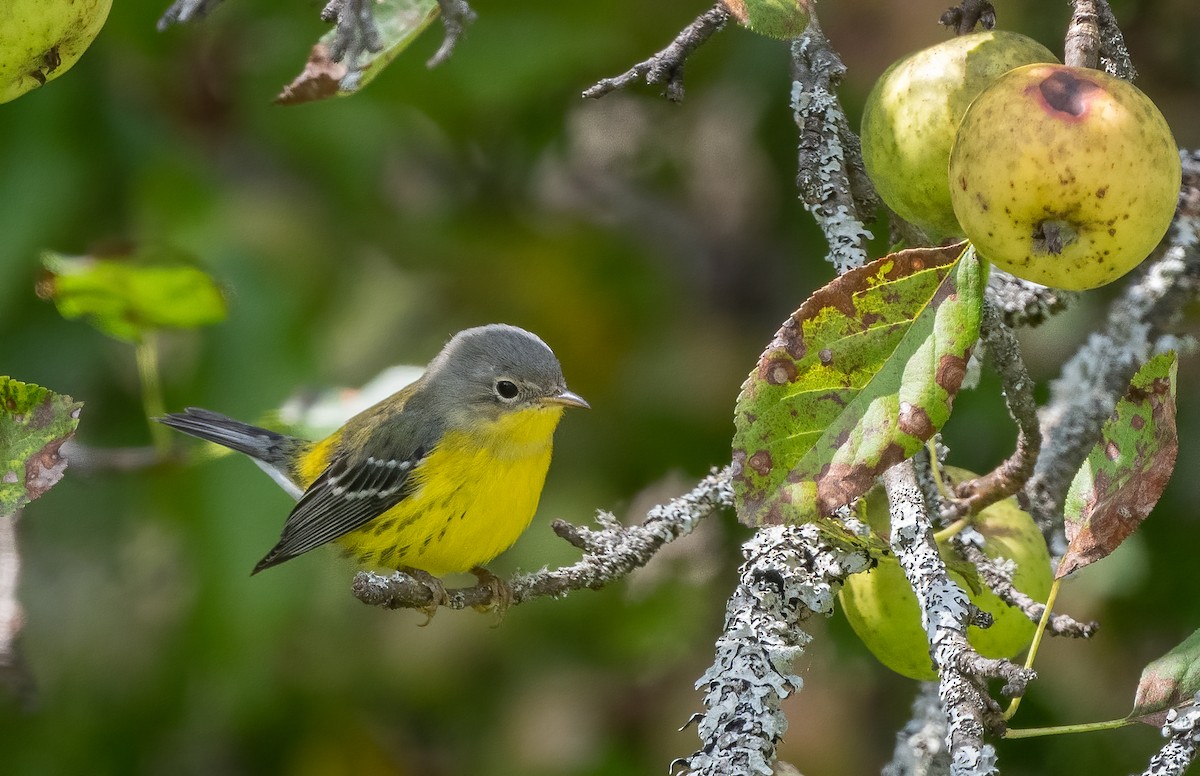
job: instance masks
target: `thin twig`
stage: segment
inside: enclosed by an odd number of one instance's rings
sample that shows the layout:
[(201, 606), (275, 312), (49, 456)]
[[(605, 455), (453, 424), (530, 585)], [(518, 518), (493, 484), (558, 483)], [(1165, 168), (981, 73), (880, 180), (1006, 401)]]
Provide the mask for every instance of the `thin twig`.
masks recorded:
[(992, 3), (985, 0), (963, 0), (959, 5), (947, 9), (939, 19), (939, 23), (954, 30), (956, 35), (960, 36), (972, 33), (977, 23), (985, 30), (990, 30), (994, 28), (996, 23), (995, 9)]
[(644, 79), (647, 84), (664, 84), (666, 97), (673, 102), (680, 102), (684, 97), (683, 76), (684, 64), (693, 51), (726, 26), (730, 18), (730, 12), (719, 2), (681, 31), (671, 44), (648, 59), (635, 65), (622, 75), (601, 80), (583, 92), (583, 97), (595, 99)]
[[(635, 568), (645, 565), (663, 545), (690, 533), (699, 521), (716, 511), (732, 507), (733, 499), (729, 472), (728, 468), (702, 479), (691, 492), (650, 510), (641, 526), (623, 526), (610, 514), (601, 511), (596, 518), (600, 531), (556, 521), (554, 531), (587, 554), (577, 562), (562, 568), (515, 575), (508, 583), (512, 596), (503, 603), (513, 605), (541, 596), (561, 597), (572, 591), (587, 588), (596, 589), (623, 577)], [(400, 608), (427, 609), (439, 602), (451, 609), (484, 608), (498, 604), (495, 586), (482, 585), (445, 590), (446, 600), (440, 600), (440, 591), (404, 572), (385, 575), (362, 571), (354, 578), (353, 593), (363, 603), (393, 609)]]
[[(1015, 587), (1010, 574), (1006, 573), (978, 547), (968, 542), (960, 541), (960, 534), (951, 539), (957, 550), (968, 561), (974, 565), (983, 581), (996, 596), (1006, 603), (1017, 608), (1032, 622), (1039, 622), (1045, 610), (1045, 604), (1035, 600)], [(1091, 638), (1099, 630), (1099, 624), (1093, 621), (1080, 622), (1064, 614), (1052, 614), (1047, 623), (1047, 630), (1051, 635), (1075, 638)]]
[(222, 1), (220, 0), (175, 0), (161, 16), (157, 22), (157, 28), (159, 32), (165, 31), (170, 25), (187, 23), (204, 17)]
[(427, 68), (431, 69), (445, 62), (452, 54), (457, 44), (464, 34), (467, 26), (476, 21), (477, 15), (465, 0), (438, 0), (444, 31), (443, 42), (435, 53), (426, 63)]
[(1001, 378), (1006, 406), (1019, 431), (1014, 452), (993, 471), (981, 477), (959, 484), (956, 490), (957, 500), (942, 511), (943, 520), (953, 520), (968, 514), (974, 514), (1022, 489), (1033, 472), (1041, 445), (1041, 436), (1033, 390), (1034, 385), (1021, 355), (1020, 345), (1011, 329), (1004, 324), (999, 308), (989, 300), (984, 300), (981, 329), (988, 360)]
[(797, 187), (805, 207), (813, 215), (829, 244), (828, 258), (839, 275), (868, 261), (866, 242), (873, 237), (864, 222), (871, 218), (879, 203), (863, 169), (860, 144), (849, 123), (837, 97), (837, 90), (846, 68), (822, 31), (814, 12), (804, 33), (791, 42), (792, 70), (792, 108), (800, 136)]
[(1073, 13), (1067, 32), (1064, 47), (1064, 63), (1073, 67), (1098, 68), (1113, 76), (1131, 81), (1135, 79), (1137, 74), (1112, 11), (1107, 0), (1073, 0)]

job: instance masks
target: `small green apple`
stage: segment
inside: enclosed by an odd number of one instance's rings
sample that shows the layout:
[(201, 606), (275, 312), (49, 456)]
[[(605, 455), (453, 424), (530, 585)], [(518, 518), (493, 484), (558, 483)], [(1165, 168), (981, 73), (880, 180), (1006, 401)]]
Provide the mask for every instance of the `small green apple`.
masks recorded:
[(105, 23), (111, 6), (111, 0), (4, 0), (0, 5), (0, 103), (7, 102), (63, 74), (81, 57)]
[[(874, 569), (848, 577), (839, 594), (843, 612), (856, 634), (881, 663), (903, 676), (924, 681), (935, 680), (926, 633), (921, 624), (918, 603), (898, 561), (891, 555), (881, 558)], [(981, 511), (974, 526), (984, 537), (983, 552), (990, 558), (1005, 558), (1015, 562), (1014, 587), (1038, 601), (1046, 601), (1053, 579), (1049, 555), (1042, 535), (1031, 517), (1011, 497)], [(969, 625), (966, 638), (976, 651), (989, 658), (1009, 658), (1028, 647), (1036, 627), (1023, 613), (1003, 602), (975, 577), (972, 568), (957, 558), (949, 548), (940, 547), (951, 577), (965, 591), (973, 604), (992, 615), (994, 624), (987, 630)], [(881, 521), (886, 526), (887, 500), (880, 489), (867, 495), (868, 520), (878, 534)], [(945, 472), (957, 482), (974, 477), (971, 473), (948, 466)]]
[(951, 202), (946, 168), (959, 122), (973, 99), (994, 79), (1014, 67), (1037, 62), (1057, 62), (1055, 56), (1041, 44), (1020, 34), (1002, 31), (986, 31), (956, 37), (905, 57), (890, 66), (875, 84), (864, 107), (861, 130), (864, 167), (883, 201), (902, 218), (920, 227), (933, 241), (962, 236)]
[(1165, 119), (1148, 97), (1130, 83), (1091, 69), (1042, 64), (1018, 68), (997, 79), (980, 94), (964, 115), (950, 159), (949, 173), (954, 211), (964, 231), (982, 257), (1021, 278), (1057, 288), (1079, 290), (1095, 288), (1121, 277), (1143, 261), (1161, 240), (1174, 216), (1181, 183), (1181, 163), (1178, 148)]

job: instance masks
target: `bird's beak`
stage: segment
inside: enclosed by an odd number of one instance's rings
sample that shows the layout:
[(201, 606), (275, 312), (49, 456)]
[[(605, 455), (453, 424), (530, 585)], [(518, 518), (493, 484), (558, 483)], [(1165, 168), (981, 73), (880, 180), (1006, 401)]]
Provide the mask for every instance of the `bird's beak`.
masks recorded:
[(557, 394), (544, 398), (543, 402), (547, 404), (556, 405), (567, 407), (590, 408), (589, 403), (581, 396), (571, 391), (564, 389)]

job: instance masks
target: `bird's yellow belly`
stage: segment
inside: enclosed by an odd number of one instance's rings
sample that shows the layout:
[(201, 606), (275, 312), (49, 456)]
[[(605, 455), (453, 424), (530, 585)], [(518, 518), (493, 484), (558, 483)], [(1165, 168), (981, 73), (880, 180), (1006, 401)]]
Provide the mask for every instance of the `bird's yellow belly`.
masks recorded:
[[(414, 472), (414, 490), (398, 505), (337, 541), (363, 566), (388, 568), (413, 567), (437, 575), (467, 571), (488, 562), (511, 546), (528, 526), (536, 510), (551, 457), (551, 433), (533, 433), (534, 439), (522, 440), (507, 430), (504, 444), (481, 443), (478, 433), (449, 432)], [(548, 417), (526, 418), (526, 422), (550, 425), (550, 432), (558, 418), (538, 411)]]

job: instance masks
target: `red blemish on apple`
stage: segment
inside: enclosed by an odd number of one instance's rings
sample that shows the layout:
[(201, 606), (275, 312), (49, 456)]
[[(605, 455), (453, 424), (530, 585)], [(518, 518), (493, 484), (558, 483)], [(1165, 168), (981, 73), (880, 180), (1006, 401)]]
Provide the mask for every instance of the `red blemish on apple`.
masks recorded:
[(1092, 80), (1068, 68), (1053, 68), (1044, 79), (1029, 88), (1028, 92), (1034, 97), (1042, 108), (1059, 120), (1069, 123), (1081, 123), (1086, 121), (1092, 102), (1099, 94), (1104, 92), (1103, 88)]

